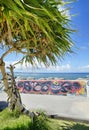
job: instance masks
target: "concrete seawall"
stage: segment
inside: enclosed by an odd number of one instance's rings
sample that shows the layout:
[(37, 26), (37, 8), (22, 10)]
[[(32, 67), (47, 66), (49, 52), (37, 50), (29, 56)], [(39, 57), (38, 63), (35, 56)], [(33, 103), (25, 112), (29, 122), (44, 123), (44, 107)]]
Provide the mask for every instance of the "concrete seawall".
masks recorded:
[[(35, 110), (33, 109), (39, 110), (46, 111), (48, 115), (56, 115), (58, 117), (73, 118), (71, 119), (85, 120), (89, 122), (89, 99), (88, 97), (78, 96), (65, 96), (51, 95), (47, 95), (31, 94), (21, 94), (22, 101), (23, 103), (26, 107), (28, 109)], [(7, 96), (6, 93), (2, 92), (4, 93), (0, 93), (0, 101), (5, 101), (7, 100)]]
[[(20, 80), (16, 80), (16, 84), (18, 89), (20, 93), (35, 94), (40, 94), (55, 95), (62, 95), (66, 96), (69, 95), (74, 96), (72, 95), (79, 96), (77, 95), (85, 96), (89, 97), (89, 80), (85, 79), (69, 80), (62, 80), (62, 79), (48, 80), (50, 79), (46, 80), (48, 79), (44, 80), (45, 79), (37, 80), (22, 80), (18, 79)], [(2, 81), (0, 84), (0, 91), (1, 93), (4, 89)]]
[(17, 81), (17, 87), (21, 93), (25, 93), (36, 94), (41, 94), (56, 95), (78, 95), (87, 96), (88, 83), (87, 85), (88, 81), (86, 80), (62, 80), (58, 79), (60, 80), (56, 79), (58, 80), (21, 80)]

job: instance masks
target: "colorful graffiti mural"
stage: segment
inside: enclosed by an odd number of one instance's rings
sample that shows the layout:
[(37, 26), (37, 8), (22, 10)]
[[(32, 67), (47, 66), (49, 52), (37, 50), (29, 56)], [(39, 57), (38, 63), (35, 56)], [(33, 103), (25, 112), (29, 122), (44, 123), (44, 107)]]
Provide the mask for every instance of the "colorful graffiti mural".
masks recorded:
[(86, 83), (84, 81), (70, 80), (65, 81), (67, 80), (49, 80), (51, 81), (45, 80), (39, 80), (41, 81), (37, 80), (28, 80), (30, 81), (26, 80), (21, 80), (17, 82), (17, 87), (21, 93), (28, 93), (43, 94), (48, 94), (61, 95), (65, 95), (69, 94), (76, 95), (85, 95), (86, 93)]

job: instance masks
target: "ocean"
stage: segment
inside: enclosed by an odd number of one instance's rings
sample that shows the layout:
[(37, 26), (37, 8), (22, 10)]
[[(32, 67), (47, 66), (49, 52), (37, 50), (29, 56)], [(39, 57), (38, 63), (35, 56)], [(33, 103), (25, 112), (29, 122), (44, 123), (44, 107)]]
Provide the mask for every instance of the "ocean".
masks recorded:
[[(32, 78), (36, 79), (49, 78), (62, 78), (66, 80), (74, 80), (80, 78), (89, 78), (89, 73), (31, 73), (19, 72), (15, 72), (15, 76), (21, 78), (30, 78), (28, 79)], [(0, 74), (0, 80), (2, 77), (0, 72)]]

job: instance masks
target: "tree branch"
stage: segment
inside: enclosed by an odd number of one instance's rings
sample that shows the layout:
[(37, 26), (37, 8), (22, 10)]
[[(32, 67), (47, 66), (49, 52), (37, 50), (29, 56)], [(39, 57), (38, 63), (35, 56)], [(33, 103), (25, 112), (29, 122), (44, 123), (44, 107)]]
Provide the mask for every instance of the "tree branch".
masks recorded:
[(13, 64), (12, 66), (14, 66), (22, 62), (24, 58), (22, 58), (22, 59)]
[(4, 53), (1, 57), (1, 59), (4, 59), (5, 56), (11, 52), (15, 50), (15, 48), (11, 47), (13, 48), (11, 48)]

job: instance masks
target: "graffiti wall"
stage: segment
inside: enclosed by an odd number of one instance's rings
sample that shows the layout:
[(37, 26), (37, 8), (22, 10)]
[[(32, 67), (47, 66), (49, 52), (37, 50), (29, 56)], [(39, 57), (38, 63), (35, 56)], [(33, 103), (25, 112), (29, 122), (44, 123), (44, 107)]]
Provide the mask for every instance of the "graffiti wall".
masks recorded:
[(61, 95), (66, 95), (70, 94), (75, 95), (85, 95), (86, 93), (86, 82), (82, 81), (74, 80), (66, 80), (68, 81), (64, 80), (48, 80), (50, 81), (46, 80), (21, 80), (17, 82), (17, 87), (21, 93), (29, 93), (42, 94), (46, 94)]

